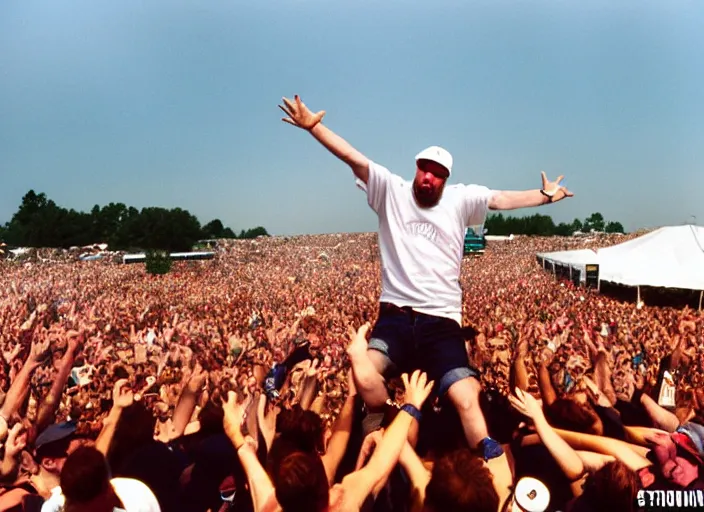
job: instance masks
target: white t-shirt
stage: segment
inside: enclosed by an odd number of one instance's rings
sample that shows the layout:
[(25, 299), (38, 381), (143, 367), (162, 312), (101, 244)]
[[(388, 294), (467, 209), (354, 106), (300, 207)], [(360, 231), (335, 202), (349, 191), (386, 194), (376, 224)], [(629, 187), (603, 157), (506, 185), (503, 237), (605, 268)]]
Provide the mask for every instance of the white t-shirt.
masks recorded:
[[(113, 512), (161, 512), (160, 507), (156, 498), (152, 491), (142, 482), (138, 480), (130, 478), (113, 478), (110, 481), (116, 494), (123, 504), (125, 509), (115, 508)], [(65, 503), (65, 499), (59, 486), (52, 490), (52, 496), (43, 504), (41, 512), (61, 512)]]
[(369, 206), (377, 213), (379, 220), (379, 241), (382, 269), (382, 289), (380, 301), (391, 303), (400, 307), (409, 306), (421, 313), (450, 318), (461, 324), (462, 296), (459, 280), (466, 227), (484, 223), (488, 210), (488, 203), (494, 192), (487, 187), (476, 185), (446, 185), (439, 203), (432, 208), (423, 208), (418, 206), (413, 195), (413, 183), (393, 174), (383, 166), (370, 162), (368, 184), (357, 180), (358, 186), (366, 191)]

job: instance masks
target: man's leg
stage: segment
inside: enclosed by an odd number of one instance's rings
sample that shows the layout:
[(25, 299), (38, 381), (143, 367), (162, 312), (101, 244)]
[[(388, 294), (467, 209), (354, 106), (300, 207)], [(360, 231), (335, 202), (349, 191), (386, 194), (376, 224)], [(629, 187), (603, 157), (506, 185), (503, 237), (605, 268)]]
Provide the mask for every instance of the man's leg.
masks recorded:
[(405, 312), (381, 303), (378, 318), (370, 333), (370, 338), (368, 344), (359, 339), (348, 346), (347, 352), (350, 359), (358, 392), (368, 408), (373, 411), (383, 410), (389, 397), (384, 380), (390, 370), (403, 366), (404, 350), (412, 347), (410, 338), (410, 317)]
[[(366, 355), (367, 359), (371, 364), (364, 373), (367, 375), (366, 387), (366, 396), (358, 386), (358, 392), (367, 406), (370, 412), (365, 425), (366, 431), (376, 430), (382, 423), (386, 409), (386, 401), (390, 398), (383, 377), (393, 365), (393, 364), (386, 351), (380, 350), (377, 348), (368, 348)], [(419, 426), (417, 422), (413, 422), (409, 428), (408, 436), (408, 440), (411, 445), (415, 447), (418, 440)], [(369, 344), (380, 348), (386, 344), (377, 338), (373, 338)], [(371, 366), (375, 371), (373, 375)], [(365, 366), (369, 363), (364, 362)], [(355, 380), (357, 375), (355, 372)]]
[(481, 389), (477, 372), (469, 366), (468, 356), (460, 326), (453, 320), (424, 315), (417, 323), (415, 334), (419, 349), (421, 360), (431, 379), (435, 381), (437, 395), (447, 397), (456, 409), (460, 418), (467, 441), (471, 449), (479, 448), (486, 460), (500, 456), (503, 452), (500, 445), (489, 437), (487, 424), (480, 406), (479, 396)]
[(365, 346), (350, 346), (347, 351), (351, 363), (355, 384), (358, 392), (367, 407), (371, 410), (377, 410), (382, 408), (389, 397), (385, 385), (383, 375), (390, 365), (390, 360), (387, 355), (375, 349), (371, 349)]
[(382, 422), (386, 411), (386, 403), (389, 397), (384, 377), (388, 376), (389, 372), (403, 365), (405, 347), (410, 347), (410, 319), (407, 314), (381, 305), (378, 320), (371, 331), (369, 343), (354, 343), (349, 346), (347, 351), (352, 365), (353, 374), (358, 392), (370, 413), (365, 420), (365, 432), (376, 430)]
[(481, 389), (481, 385), (477, 379), (473, 377), (465, 377), (451, 385), (447, 393), (449, 399), (456, 409), (458, 413), (470, 448), (474, 449), (479, 446), (480, 442), (489, 436), (487, 425), (479, 403), (479, 396)]

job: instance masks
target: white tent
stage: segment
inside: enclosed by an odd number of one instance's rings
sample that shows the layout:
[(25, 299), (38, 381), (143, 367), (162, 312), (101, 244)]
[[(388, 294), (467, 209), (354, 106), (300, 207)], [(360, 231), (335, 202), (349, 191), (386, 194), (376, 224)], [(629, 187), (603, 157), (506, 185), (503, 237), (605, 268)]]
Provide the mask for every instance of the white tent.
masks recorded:
[[(582, 270), (582, 280), (584, 280), (584, 267), (589, 264), (599, 264), (599, 281), (638, 287), (640, 302), (640, 286), (686, 289), (704, 291), (704, 226), (684, 225), (660, 228), (638, 238), (610, 247), (599, 249), (595, 252), (586, 249), (537, 254), (538, 259), (546, 269), (546, 263), (551, 264), (553, 272), (556, 264)], [(704, 293), (700, 293), (700, 302)]]
[(586, 265), (597, 263), (597, 253), (590, 249), (581, 249), (577, 250), (562, 251), (547, 253), (540, 253), (536, 255), (543, 268), (550, 271), (555, 272), (555, 265), (561, 265), (570, 268), (570, 274), (572, 269), (576, 269), (581, 272), (580, 281), (585, 283), (586, 273)]
[(661, 228), (633, 240), (611, 247), (598, 250), (598, 257), (600, 280), (631, 286), (644, 286), (704, 290), (704, 227), (688, 225)]

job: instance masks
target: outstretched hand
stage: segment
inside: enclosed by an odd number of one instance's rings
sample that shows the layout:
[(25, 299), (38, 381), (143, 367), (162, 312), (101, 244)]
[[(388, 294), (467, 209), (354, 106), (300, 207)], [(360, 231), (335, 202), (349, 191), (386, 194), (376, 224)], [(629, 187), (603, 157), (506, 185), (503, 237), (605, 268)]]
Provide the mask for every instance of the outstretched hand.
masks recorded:
[(292, 125), (306, 130), (310, 130), (316, 125), (321, 122), (326, 113), (324, 110), (314, 113), (304, 104), (298, 95), (295, 95), (293, 101), (285, 97), (282, 100), (285, 106), (279, 105), (279, 108), (287, 115), (281, 120)]
[(513, 408), (525, 416), (535, 421), (538, 418), (542, 417), (543, 415), (542, 407), (535, 398), (529, 393), (524, 391), (519, 388), (515, 388), (515, 395), (509, 395), (508, 397), (509, 401)]
[(426, 373), (416, 369), (410, 377), (405, 373), (401, 375), (401, 377), (405, 390), (405, 402), (414, 406), (420, 410), (423, 404), (430, 394), (434, 385), (434, 381), (428, 382)]
[(567, 188), (560, 184), (564, 177), (562, 174), (553, 182), (549, 181), (544, 171), (541, 171), (542, 183), (542, 191), (550, 198), (551, 202), (556, 202), (568, 197), (572, 197), (575, 195), (567, 189)]

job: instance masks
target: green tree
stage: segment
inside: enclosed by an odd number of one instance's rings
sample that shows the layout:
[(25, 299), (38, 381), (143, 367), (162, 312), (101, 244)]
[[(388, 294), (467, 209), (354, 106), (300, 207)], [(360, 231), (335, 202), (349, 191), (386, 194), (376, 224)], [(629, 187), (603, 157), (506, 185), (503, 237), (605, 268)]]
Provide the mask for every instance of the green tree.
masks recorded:
[(38, 215), (46, 206), (46, 197), (43, 193), (38, 195), (34, 190), (30, 190), (22, 199), (19, 207), (11, 219), (7, 226), (7, 231), (6, 235), (9, 243), (13, 245), (31, 245), (31, 242), (39, 238), (39, 234), (35, 232), (39, 229)]
[(505, 216), (501, 213), (489, 215), (484, 225), (490, 235), (508, 235), (512, 234), (533, 235), (540, 235), (547, 236), (554, 235), (556, 231), (556, 227), (551, 217), (544, 215), (537, 214), (526, 217), (519, 217)]
[(575, 218), (571, 224), (570, 226), (571, 228), (571, 234), (577, 231), (583, 231), (584, 227), (583, 222), (579, 219)]
[(592, 230), (600, 232), (603, 232), (605, 228), (605, 221), (603, 216), (600, 212), (595, 212), (590, 215), (584, 222), (584, 230), (588, 232)]
[(260, 236), (269, 236), (268, 232), (264, 227), (258, 226), (258, 227), (250, 229), (246, 231), (242, 230), (239, 237), (241, 239), (252, 239), (256, 238)]
[(625, 233), (625, 231), (621, 223), (619, 222), (618, 222), (611, 221), (606, 224), (605, 231), (607, 233)]
[(225, 228), (221, 221), (219, 219), (215, 219), (202, 227), (202, 231), (201, 236), (205, 239), (214, 239), (221, 238)]
[(572, 235), (573, 231), (572, 226), (571, 224), (564, 223), (560, 223), (556, 226), (555, 231), (555, 235), (562, 236), (568, 236)]
[[(106, 243), (113, 249), (156, 249), (170, 251), (188, 251), (205, 233), (207, 238), (237, 238), (232, 230), (223, 226), (221, 220), (215, 219), (202, 228), (197, 218), (186, 210), (179, 208), (167, 209), (159, 207), (145, 207), (141, 211), (121, 203), (111, 203), (105, 206), (94, 205), (88, 213), (65, 209), (57, 205), (44, 194), (30, 190), (22, 199), (20, 206), (11, 219), (0, 231), (0, 235), (10, 245), (37, 247), (59, 247), (80, 246), (102, 242)], [(260, 226), (243, 232), (241, 237), (250, 238), (269, 234)]]
[(145, 268), (148, 273), (154, 275), (161, 275), (166, 274), (171, 270), (172, 262), (167, 252), (163, 251), (151, 250), (152, 249), (146, 251), (145, 256)]
[(106, 243), (112, 247), (118, 245), (119, 239), (118, 234), (122, 226), (122, 223), (126, 220), (128, 209), (124, 203), (112, 203), (112, 202), (102, 208), (95, 204), (90, 214), (92, 224), (91, 233), (94, 243)]

